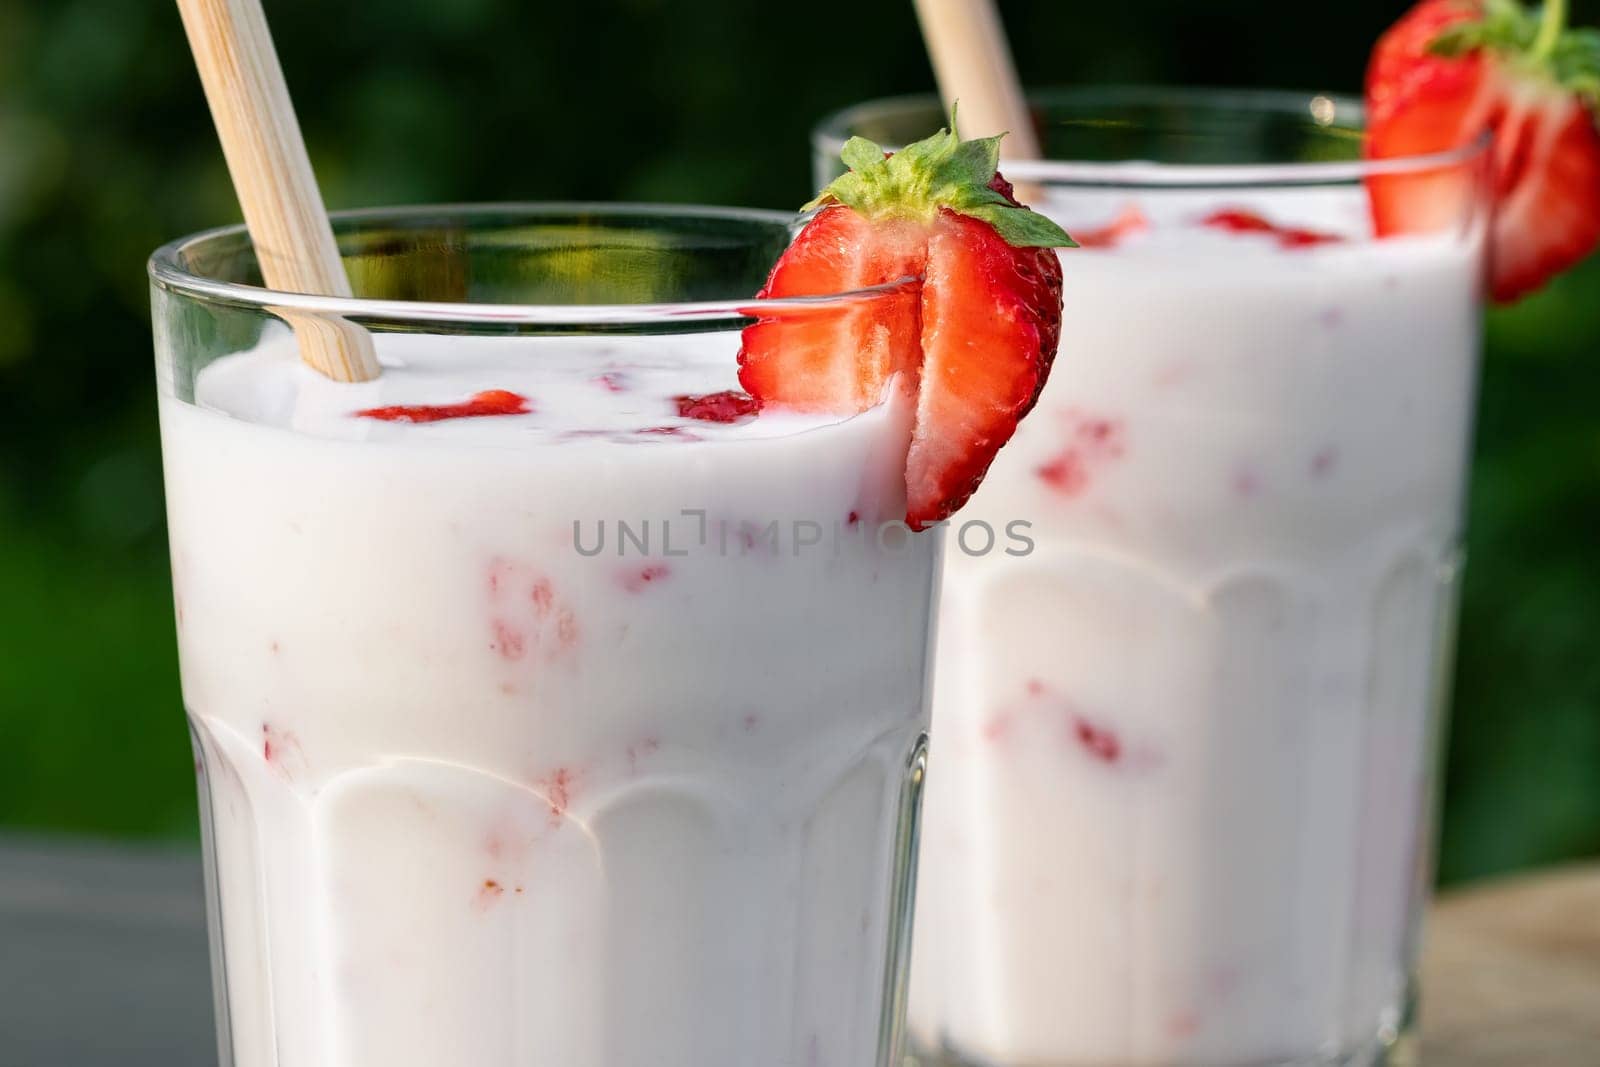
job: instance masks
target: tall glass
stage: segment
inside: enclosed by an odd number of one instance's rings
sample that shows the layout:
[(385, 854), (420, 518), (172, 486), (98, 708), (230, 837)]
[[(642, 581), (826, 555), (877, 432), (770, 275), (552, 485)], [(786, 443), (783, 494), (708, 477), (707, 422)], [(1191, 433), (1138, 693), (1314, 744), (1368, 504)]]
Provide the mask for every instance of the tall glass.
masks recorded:
[[(789, 216), (740, 211), (573, 205), (415, 209), (339, 216), (334, 223), (357, 300), (265, 291), (247, 237), (236, 227), (173, 242), (151, 258), (159, 395), (183, 693), (197, 753), (223, 1063), (235, 1067), (521, 1067), (710, 1067), (888, 1063), (895, 1056), (927, 702), (928, 642), (940, 541), (903, 528), (908, 413), (889, 403), (847, 420), (750, 412), (733, 393), (740, 329), (761, 318), (823, 318), (915, 298), (915, 284), (754, 306), (749, 298), (791, 236)], [(370, 384), (333, 384), (298, 364), (294, 330), (323, 318), (370, 331), (385, 372)]]
[[(1005, 174), (1087, 246), (1064, 253), (1064, 336), (1048, 389), (973, 501), (970, 519), (1031, 522), (1032, 554), (968, 556), (952, 542), (945, 577), (911, 1010), (912, 1035), (929, 1059), (984, 1065), (1365, 1064), (1384, 1061), (1411, 1024), (1420, 911), (1431, 876), (1432, 797), (1460, 565), (1460, 535), (1477, 365), (1485, 224), (1484, 144), (1439, 157), (1363, 162), (1359, 106), (1331, 96), (1127, 89), (1041, 93), (1031, 97), (1047, 161), (1006, 164)], [(890, 147), (927, 134), (943, 117), (931, 99), (863, 104), (826, 120), (815, 137), (817, 177), (832, 177), (843, 137), (860, 133)], [(1405, 232), (1376, 236), (1366, 189), (1384, 183), (1429, 207)]]

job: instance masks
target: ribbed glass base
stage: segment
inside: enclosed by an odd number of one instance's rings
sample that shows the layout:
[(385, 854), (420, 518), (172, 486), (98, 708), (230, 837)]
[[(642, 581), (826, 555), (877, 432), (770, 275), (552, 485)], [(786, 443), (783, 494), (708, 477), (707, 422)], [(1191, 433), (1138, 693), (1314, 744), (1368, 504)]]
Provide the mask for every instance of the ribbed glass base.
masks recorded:
[(1084, 1061), (1080, 1060), (1002, 1062), (968, 1055), (946, 1043), (932, 1049), (912, 1036), (902, 1067), (1419, 1067), (1420, 1058), (1414, 995), (1409, 995), (1399, 1013), (1399, 1026), (1383, 1026), (1371, 1042), (1362, 1047), (1286, 1060), (1204, 1061), (1190, 1059), (1157, 1061), (1151, 1060)]

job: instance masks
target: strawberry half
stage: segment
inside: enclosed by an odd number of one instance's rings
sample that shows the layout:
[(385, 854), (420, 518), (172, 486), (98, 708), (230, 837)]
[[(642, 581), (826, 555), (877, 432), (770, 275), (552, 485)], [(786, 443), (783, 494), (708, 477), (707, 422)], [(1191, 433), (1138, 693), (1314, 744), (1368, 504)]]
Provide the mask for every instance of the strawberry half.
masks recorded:
[[(1513, 0), (1423, 0), (1382, 36), (1374, 50), (1367, 76), (1367, 156), (1380, 159), (1448, 151), (1493, 132), (1492, 180), (1495, 207), (1490, 239), (1490, 295), (1499, 302), (1512, 302), (1585, 257), (1600, 241), (1600, 32), (1565, 30), (1565, 0), (1547, 0), (1538, 17)], [(1378, 235), (1435, 231), (1459, 219), (1474, 189), (1464, 168), (1442, 168), (1427, 172), (1374, 175), (1367, 182)]]
[(906, 470), (907, 525), (920, 530), (955, 513), (976, 490), (993, 459), (1039, 396), (1057, 348), (1061, 329), (1062, 275), (1055, 248), (1074, 244), (1060, 226), (1018, 204), (997, 169), (999, 137), (965, 141), (943, 130), (892, 155), (864, 138), (851, 138), (841, 156), (850, 168), (805, 209), (818, 209), (774, 267), (759, 299), (827, 295), (914, 278), (914, 282), (882, 296), (812, 309), (756, 311), (758, 322), (745, 330), (739, 356), (741, 385), (763, 404), (852, 415), (878, 403), (894, 375), (917, 396)]

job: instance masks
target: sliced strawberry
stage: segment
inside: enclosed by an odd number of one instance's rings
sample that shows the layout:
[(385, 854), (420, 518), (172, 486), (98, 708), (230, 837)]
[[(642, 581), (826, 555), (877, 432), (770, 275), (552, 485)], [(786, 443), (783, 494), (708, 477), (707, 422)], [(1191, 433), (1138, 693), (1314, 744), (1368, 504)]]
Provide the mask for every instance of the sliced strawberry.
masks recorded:
[(958, 510), (974, 493), (1000, 448), (1012, 437), (1019, 420), (1033, 407), (1044, 384), (1058, 344), (1061, 322), (1062, 278), (1058, 259), (1052, 249), (1012, 248), (988, 223), (949, 211), (940, 217), (929, 240), (922, 304), (923, 365), (914, 434), (907, 462), (908, 524), (919, 529)]
[[(833, 302), (812, 308), (793, 308), (761, 321), (743, 331), (739, 378), (746, 391), (759, 401), (774, 400), (794, 409), (813, 411), (863, 411), (880, 401), (886, 383), (896, 372), (907, 372), (909, 386), (921, 361), (918, 339), (920, 324), (917, 293), (908, 291), (852, 302)], [(825, 207), (809, 222), (775, 266), (757, 299), (830, 295), (874, 286), (921, 274), (924, 239), (910, 226), (876, 226), (846, 206)]]
[(1504, 187), (1498, 191), (1491, 261), (1491, 293), (1496, 300), (1507, 303), (1542, 286), (1548, 279), (1581, 261), (1600, 243), (1600, 132), (1589, 109), (1571, 98), (1546, 100), (1541, 108), (1507, 120), (1502, 130), (1521, 120), (1518, 135), (1510, 140), (1515, 154), (1500, 170)]
[(996, 168), (998, 137), (962, 143), (954, 134), (944, 131), (887, 158), (878, 146), (857, 137), (845, 146), (844, 159), (852, 169), (809, 206), (821, 206), (771, 272), (762, 299), (835, 294), (910, 278), (914, 281), (881, 295), (808, 307), (783, 306), (757, 311), (758, 322), (745, 330), (739, 359), (741, 384), (760, 404), (853, 414), (879, 403), (892, 375), (916, 393), (916, 415), (907, 457), (907, 524), (918, 530), (947, 517), (970, 498), (996, 454), (1037, 399), (1059, 342), (1062, 303), (1060, 263), (1051, 248), (1072, 243), (1059, 227), (1016, 203)]
[[(1371, 158), (1391, 158), (1449, 151), (1493, 132), (1492, 183), (1495, 212), (1490, 231), (1490, 295), (1507, 303), (1537, 288), (1600, 245), (1600, 129), (1596, 123), (1596, 103), (1600, 96), (1600, 36), (1591, 31), (1563, 31), (1565, 3), (1548, 0), (1538, 19), (1511, 0), (1423, 0), (1381, 37), (1374, 51), (1367, 76), (1368, 132), (1366, 151)], [(1477, 179), (1469, 166), (1446, 166), (1424, 171), (1374, 175), (1367, 181), (1376, 231), (1381, 235), (1437, 231), (1467, 218)]]

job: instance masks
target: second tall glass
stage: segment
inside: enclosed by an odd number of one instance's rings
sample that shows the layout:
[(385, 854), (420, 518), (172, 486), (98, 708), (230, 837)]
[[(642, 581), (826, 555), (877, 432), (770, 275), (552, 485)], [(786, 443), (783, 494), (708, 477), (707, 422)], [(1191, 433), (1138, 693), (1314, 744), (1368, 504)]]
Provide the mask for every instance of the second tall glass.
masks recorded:
[[(1062, 348), (1040, 406), (997, 462), (963, 520), (1031, 521), (1032, 553), (967, 555), (968, 538), (952, 537), (946, 571), (911, 1009), (913, 1035), (929, 1059), (988, 1065), (1361, 1064), (1381, 1061), (1410, 1025), (1419, 913), (1429, 882), (1433, 769), (1453, 624), (1463, 497), (1478, 357), (1485, 207), (1482, 145), (1445, 156), (1364, 163), (1357, 105), (1323, 96), (1118, 90), (1041, 94), (1032, 98), (1049, 161), (1006, 165), (1005, 173), (1086, 246), (1062, 253), (1065, 301)], [(943, 123), (931, 99), (861, 105), (826, 121), (815, 138), (818, 179), (832, 177), (843, 137), (859, 133), (892, 148)], [(1387, 181), (1421, 191), (1429, 217), (1375, 230), (1366, 189)]]

